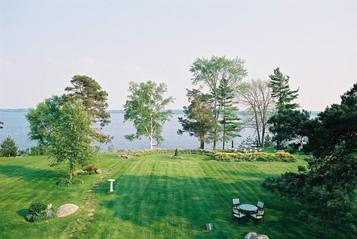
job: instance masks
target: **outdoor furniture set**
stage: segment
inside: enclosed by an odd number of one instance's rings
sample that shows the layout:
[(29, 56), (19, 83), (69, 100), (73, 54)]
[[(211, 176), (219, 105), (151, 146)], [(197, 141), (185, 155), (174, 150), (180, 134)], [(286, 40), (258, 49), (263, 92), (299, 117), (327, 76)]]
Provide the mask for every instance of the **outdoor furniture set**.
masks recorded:
[(247, 204), (240, 204), (240, 202), (239, 198), (234, 198), (232, 201), (232, 218), (242, 220), (250, 217), (256, 221), (260, 221), (263, 219), (264, 215), (264, 203), (260, 201), (257, 202), (257, 205)]

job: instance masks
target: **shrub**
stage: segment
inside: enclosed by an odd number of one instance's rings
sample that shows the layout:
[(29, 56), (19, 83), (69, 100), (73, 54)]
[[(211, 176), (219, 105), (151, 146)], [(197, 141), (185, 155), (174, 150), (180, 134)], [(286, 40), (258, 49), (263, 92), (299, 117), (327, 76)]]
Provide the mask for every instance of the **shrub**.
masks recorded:
[(9, 157), (15, 157), (17, 154), (18, 149), (15, 142), (11, 137), (7, 137), (2, 143), (0, 147), (0, 156)]
[(26, 220), (30, 222), (34, 222), (41, 221), (49, 219), (53, 217), (55, 217), (55, 211), (52, 207), (52, 203), (48, 205), (42, 202), (35, 202), (37, 203), (32, 203), (29, 208), (28, 213), (25, 217)]
[(280, 152), (274, 153), (262, 152), (255, 151), (251, 152), (215, 152), (213, 157), (217, 160), (222, 161), (267, 161), (265, 162), (272, 161), (276, 161), (291, 162), (296, 161), (295, 157), (293, 155), (286, 152)]
[(75, 178), (73, 179), (63, 178), (58, 181), (56, 183), (57, 186), (67, 186), (67, 187), (71, 185), (73, 185), (82, 184), (83, 182), (82, 180)]
[(97, 171), (100, 169), (98, 167), (94, 166), (88, 166), (84, 168), (83, 167), (83, 171), (84, 171), (90, 174), (94, 174), (98, 172)]

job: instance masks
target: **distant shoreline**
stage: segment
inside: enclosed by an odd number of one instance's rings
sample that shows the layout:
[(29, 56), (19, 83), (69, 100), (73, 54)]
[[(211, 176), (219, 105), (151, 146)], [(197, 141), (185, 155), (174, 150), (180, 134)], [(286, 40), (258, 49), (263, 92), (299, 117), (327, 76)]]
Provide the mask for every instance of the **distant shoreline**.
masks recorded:
[[(7, 109), (2, 109), (0, 108), (0, 112), (26, 112), (30, 109), (23, 108)], [(170, 110), (174, 113), (172, 114), (183, 114), (183, 110), (179, 109), (172, 109)], [(109, 113), (124, 113), (124, 110), (109, 110)], [(322, 111), (307, 111), (314, 115), (318, 115), (317, 114)], [(247, 114), (247, 111), (238, 111), (238, 113), (243, 115)]]

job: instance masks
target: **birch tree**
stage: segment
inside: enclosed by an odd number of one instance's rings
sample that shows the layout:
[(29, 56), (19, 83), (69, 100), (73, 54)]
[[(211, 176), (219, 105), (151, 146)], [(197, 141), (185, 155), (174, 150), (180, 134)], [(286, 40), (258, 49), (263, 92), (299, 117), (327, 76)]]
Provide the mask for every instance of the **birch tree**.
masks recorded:
[(127, 135), (125, 137), (130, 140), (138, 139), (145, 137), (149, 139), (150, 145), (150, 149), (152, 149), (163, 141), (161, 134), (163, 125), (171, 116), (172, 112), (166, 109), (167, 105), (173, 101), (173, 97), (164, 97), (164, 95), (167, 91), (166, 85), (162, 83), (158, 84), (148, 80), (147, 82), (141, 83), (130, 82), (129, 87), (129, 95), (124, 107), (124, 121), (131, 121), (136, 129), (136, 133)]

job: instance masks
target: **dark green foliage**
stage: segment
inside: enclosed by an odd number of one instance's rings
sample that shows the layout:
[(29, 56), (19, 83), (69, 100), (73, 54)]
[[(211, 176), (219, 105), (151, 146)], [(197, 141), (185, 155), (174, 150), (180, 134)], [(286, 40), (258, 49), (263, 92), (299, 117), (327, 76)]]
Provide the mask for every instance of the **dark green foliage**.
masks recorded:
[(188, 132), (190, 136), (194, 136), (198, 138), (200, 142), (200, 149), (204, 149), (204, 144), (209, 141), (208, 134), (213, 131), (215, 126), (215, 121), (212, 109), (210, 100), (210, 96), (202, 93), (198, 90), (187, 90), (187, 95), (189, 103), (189, 106), (185, 106), (184, 109), (185, 118), (181, 117), (178, 118), (183, 128), (178, 130), (178, 134), (183, 134), (184, 132)]
[(47, 204), (39, 202), (35, 202), (37, 203), (32, 203), (29, 208), (29, 213), (34, 215), (38, 215), (43, 211), (46, 209), (47, 209)]
[(238, 133), (240, 129), (240, 120), (237, 114), (238, 109), (237, 109), (235, 100), (236, 96), (235, 90), (230, 83), (229, 79), (224, 76), (221, 80), (219, 87), (218, 99), (218, 103), (220, 111), (220, 117), (219, 122), (221, 126), (222, 133), (223, 151), (225, 148), (225, 143), (240, 135)]
[(15, 157), (17, 155), (18, 149), (15, 142), (11, 137), (7, 137), (2, 143), (0, 147), (0, 156), (7, 157)]
[[(110, 123), (110, 115), (107, 110), (108, 106), (107, 99), (108, 95), (106, 91), (102, 90), (101, 86), (99, 85), (97, 81), (90, 77), (83, 75), (74, 75), (71, 81), (72, 86), (66, 87), (65, 90), (68, 94), (69, 99), (79, 102), (81, 102), (84, 108), (89, 114), (92, 118), (93, 123), (98, 124), (102, 127)], [(110, 136), (108, 136), (98, 132), (96, 132), (95, 136), (98, 141), (103, 143), (110, 141)]]
[(178, 155), (178, 149), (175, 149), (175, 151), (174, 156), (177, 157)]
[(270, 78), (269, 86), (272, 91), (272, 95), (275, 101), (275, 106), (277, 110), (268, 120), (268, 124), (270, 124), (269, 130), (273, 135), (272, 141), (275, 142), (278, 149), (281, 149), (285, 147), (290, 143), (294, 144), (295, 149), (301, 146), (302, 142), (302, 132), (298, 132), (303, 129), (303, 125), (309, 118), (309, 114), (305, 111), (297, 111), (298, 104), (294, 102), (298, 97), (298, 90), (290, 90), (289, 81), (289, 76), (283, 75), (279, 68), (275, 68), (273, 74), (269, 76)]
[(263, 185), (270, 190), (277, 191), (282, 194), (297, 197), (309, 210), (313, 215), (318, 215), (320, 219), (349, 220), (354, 210), (352, 206), (355, 199), (354, 191), (357, 184), (357, 106), (357, 84), (355, 84), (352, 89), (346, 92), (341, 98), (341, 104), (335, 104), (320, 113), (316, 119), (310, 120), (305, 124), (302, 130), (308, 139), (308, 143), (304, 147), (305, 151), (313, 154), (315, 158), (308, 160), (309, 165), (307, 171), (299, 169), (299, 173), (287, 173), (278, 178), (273, 178), (267, 179)]
[(285, 75), (281, 72), (279, 68), (275, 68), (273, 74), (269, 76), (270, 78), (269, 86), (271, 87), (272, 91), (272, 95), (273, 97), (276, 101), (276, 107), (277, 111), (285, 109), (294, 110), (298, 107), (298, 104), (293, 102), (298, 96), (298, 89), (296, 90), (290, 90), (289, 83), (289, 76)]
[(272, 141), (276, 143), (277, 148), (280, 149), (284, 148), (290, 144), (293, 148), (298, 148), (302, 146), (303, 141), (305, 133), (305, 127), (309, 119), (310, 115), (308, 112), (288, 109), (281, 109), (276, 113), (269, 118), (268, 123), (270, 124), (269, 131), (273, 134)]
[(83, 183), (83, 181), (77, 178), (71, 178), (73, 179), (66, 178), (62, 178), (56, 182), (56, 185), (59, 186), (63, 186), (68, 187), (72, 185), (84, 184)]
[(32, 203), (29, 208), (28, 213), (25, 217), (26, 220), (30, 222), (34, 222), (41, 221), (49, 219), (53, 217), (55, 217), (55, 210), (51, 207), (53, 206), (40, 202), (35, 202), (37, 203)]

